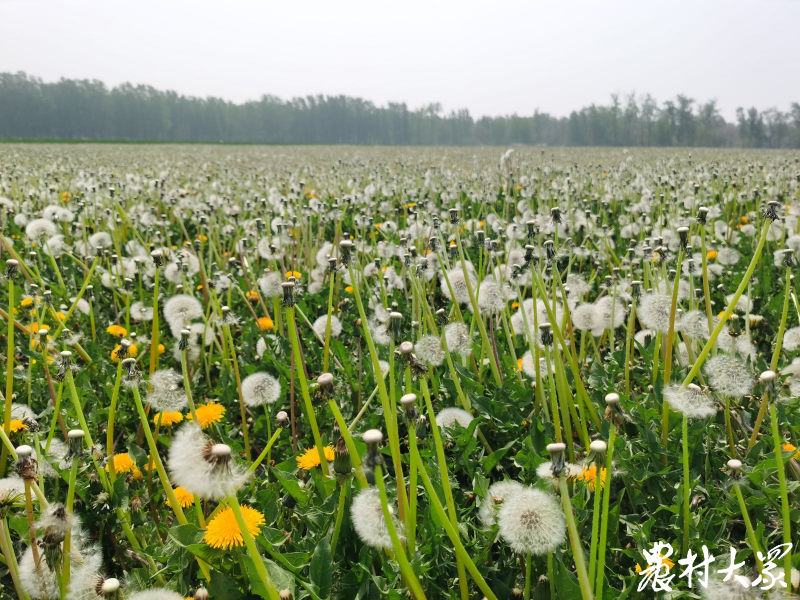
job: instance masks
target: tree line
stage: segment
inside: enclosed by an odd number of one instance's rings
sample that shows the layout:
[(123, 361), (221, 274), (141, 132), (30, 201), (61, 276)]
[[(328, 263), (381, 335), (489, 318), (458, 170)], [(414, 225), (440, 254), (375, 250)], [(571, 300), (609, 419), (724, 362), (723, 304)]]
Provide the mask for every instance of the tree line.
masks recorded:
[(173, 142), (336, 143), (404, 145), (537, 145), (560, 146), (686, 146), (776, 148), (800, 148), (800, 103), (792, 103), (789, 110), (737, 108), (736, 122), (727, 122), (721, 115), (715, 99), (703, 103), (684, 95), (660, 103), (650, 95), (612, 94), (608, 105), (591, 105), (561, 118), (537, 111), (529, 116), (517, 115), (475, 118), (465, 109), (445, 112), (437, 102), (412, 111), (405, 103), (390, 103), (382, 107), (361, 98), (317, 95), (285, 100), (271, 95), (239, 104), (213, 97), (199, 98), (127, 83), (111, 88), (97, 80), (62, 79), (52, 84), (21, 72), (0, 74), (0, 139), (124, 140)]

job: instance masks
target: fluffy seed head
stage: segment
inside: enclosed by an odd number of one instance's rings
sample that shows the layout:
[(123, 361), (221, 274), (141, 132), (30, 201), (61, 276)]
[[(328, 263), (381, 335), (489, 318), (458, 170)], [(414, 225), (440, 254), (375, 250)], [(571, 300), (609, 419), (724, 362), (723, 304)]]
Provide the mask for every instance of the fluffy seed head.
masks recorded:
[(204, 434), (196, 423), (189, 422), (179, 429), (173, 440), (169, 453), (168, 466), (172, 480), (177, 486), (182, 486), (202, 499), (219, 500), (234, 493), (247, 479), (247, 472), (232, 460), (229, 447), (222, 448), (223, 444), (216, 444)]
[(488, 489), (487, 497), (483, 502), (479, 510), (479, 517), (486, 527), (490, 527), (497, 524), (497, 520), (498, 512), (503, 503), (515, 494), (524, 489), (521, 483), (511, 480), (506, 480), (493, 483)]
[(733, 398), (739, 398), (749, 394), (753, 386), (753, 376), (744, 361), (734, 356), (720, 354), (706, 361), (705, 369), (711, 388), (721, 395)]
[[(356, 532), (363, 543), (375, 548), (384, 549), (392, 549), (392, 544), (382, 510), (379, 492), (376, 488), (369, 488), (362, 491), (354, 498), (351, 508), (351, 519)], [(389, 509), (393, 516), (393, 511), (390, 504)], [(399, 524), (395, 523), (396, 529)]]
[(242, 395), (244, 402), (247, 406), (254, 407), (260, 406), (266, 404), (274, 404), (279, 398), (281, 394), (281, 386), (279, 381), (274, 377), (268, 373), (260, 372), (251, 374), (242, 381)]
[(513, 551), (522, 554), (543, 555), (554, 551), (563, 544), (566, 530), (566, 522), (561, 508), (553, 496), (536, 489), (523, 489), (511, 495), (501, 506), (497, 518), (500, 535)]
[(664, 396), (672, 409), (683, 414), (689, 419), (696, 419), (707, 418), (714, 415), (717, 409), (713, 402), (709, 399), (697, 385), (691, 384), (685, 387), (677, 384), (672, 384), (664, 389)]
[(440, 338), (433, 335), (427, 335), (417, 340), (415, 346), (418, 357), (425, 363), (435, 366), (439, 366), (445, 361), (445, 353), (442, 347)]
[(641, 322), (646, 328), (666, 333), (669, 329), (672, 298), (665, 294), (648, 293), (644, 295), (641, 300), (638, 311)]
[[(464, 428), (468, 428), (474, 419), (471, 414), (464, 410), (457, 408), (444, 408), (436, 416), (436, 422), (439, 427), (452, 428), (459, 426)], [(475, 435), (477, 435), (477, 428), (475, 431)]]
[(447, 325), (444, 329), (445, 337), (448, 348), (450, 352), (455, 353), (462, 357), (468, 357), (472, 352), (472, 338), (469, 332), (469, 328), (467, 324), (458, 320)]

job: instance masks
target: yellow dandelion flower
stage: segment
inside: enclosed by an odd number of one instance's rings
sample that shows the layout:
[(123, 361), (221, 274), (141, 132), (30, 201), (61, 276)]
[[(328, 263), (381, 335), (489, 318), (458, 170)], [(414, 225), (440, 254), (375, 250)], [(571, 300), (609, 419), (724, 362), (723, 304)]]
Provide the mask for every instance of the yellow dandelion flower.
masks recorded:
[(257, 322), (258, 327), (262, 331), (268, 331), (274, 329), (274, 324), (273, 320), (269, 317), (260, 317)]
[[(663, 564), (667, 566), (667, 568), (671, 570), (675, 565), (675, 564), (671, 559), (666, 556), (662, 554), (660, 557), (661, 561), (660, 564)], [(637, 573), (642, 573), (642, 567), (637, 563), (635, 569)]]
[(164, 344), (159, 344), (158, 347), (158, 353), (159, 355), (164, 354), (165, 350), (166, 352), (166, 346), (165, 348)]
[[(299, 469), (310, 470), (320, 465), (319, 454), (316, 445), (315, 447), (306, 449), (304, 453), (296, 457)], [(335, 457), (334, 447), (331, 445), (324, 447), (324, 454), (327, 461), (333, 461)]]
[(32, 305), (33, 303), (33, 298), (31, 297), (26, 297), (25, 299), (24, 297), (20, 303), (21, 308), (22, 307), (27, 307)]
[(184, 417), (182, 413), (178, 411), (167, 411), (163, 412), (160, 412), (155, 415), (153, 419), (154, 424), (158, 422), (160, 416), (160, 424), (167, 427), (180, 422), (183, 421)]
[(707, 259), (712, 260), (716, 259), (718, 254), (719, 253), (715, 250), (711, 250), (707, 252)]
[[(120, 359), (118, 353), (121, 349), (121, 345), (117, 345), (112, 351), (110, 355), (110, 359), (114, 362), (119, 362)], [(136, 357), (138, 353), (137, 345), (132, 345), (128, 347), (128, 356), (132, 357)]]
[(174, 493), (177, 500), (179, 504), (182, 508), (186, 508), (194, 504), (194, 497), (192, 493), (188, 491), (185, 487), (180, 486), (174, 489)]
[[(594, 463), (589, 466), (583, 468), (581, 473), (575, 478), (588, 484), (590, 491), (594, 492), (597, 481), (597, 467)], [(601, 468), (600, 475), (600, 488), (603, 489), (605, 484), (607, 471), (605, 468)]]
[[(22, 420), (16, 419), (12, 419), (9, 423), (9, 431), (13, 433), (22, 430), (27, 429), (27, 425), (24, 424)], [(5, 424), (3, 424), (2, 427), (5, 431)]]
[[(137, 480), (142, 477), (142, 474), (131, 457), (129, 453), (125, 453), (113, 454), (112, 459), (115, 472), (119, 474), (128, 473), (132, 473)], [(109, 465), (106, 465), (106, 470), (109, 471)]]
[[(243, 540), (242, 533), (231, 507), (227, 507), (216, 515), (213, 519), (208, 522), (203, 541), (213, 548), (226, 549), (243, 546)], [(264, 515), (254, 508), (242, 505), (241, 510), (248, 531), (254, 537), (260, 533), (262, 527), (265, 523)]]
[(123, 327), (115, 324), (109, 326), (106, 330), (108, 333), (116, 337), (123, 337), (127, 334), (127, 330)]
[(247, 299), (252, 302), (257, 302), (259, 297), (257, 291), (253, 290), (249, 290), (246, 294)]
[(285, 272), (285, 276), (288, 280), (290, 277), (294, 277), (296, 279), (300, 279), (301, 277), (301, 273), (297, 271), (290, 271), (292, 270)]
[(40, 329), (44, 329), (49, 331), (49, 325), (36, 323), (31, 323), (28, 328), (31, 333), (37, 333)]
[[(790, 443), (784, 443), (782, 446), (782, 450), (785, 452), (796, 452), (792, 455), (792, 459), (800, 460), (800, 453), (795, 446)], [(14, 422), (12, 420), (12, 428)]]
[[(221, 421), (226, 411), (225, 407), (218, 403), (212, 401), (206, 404), (198, 406), (196, 409), (197, 417), (202, 428), (205, 429)], [(192, 421), (193, 417), (190, 413), (186, 418)]]
[(518, 369), (521, 373), (523, 369), (523, 359), (521, 358), (517, 360), (518, 365)]
[(351, 294), (352, 294), (354, 290), (353, 286), (346, 286), (345, 288), (345, 292)]
[(746, 224), (750, 221), (749, 220), (747, 216), (742, 216), (741, 218), (741, 222), (744, 224)]

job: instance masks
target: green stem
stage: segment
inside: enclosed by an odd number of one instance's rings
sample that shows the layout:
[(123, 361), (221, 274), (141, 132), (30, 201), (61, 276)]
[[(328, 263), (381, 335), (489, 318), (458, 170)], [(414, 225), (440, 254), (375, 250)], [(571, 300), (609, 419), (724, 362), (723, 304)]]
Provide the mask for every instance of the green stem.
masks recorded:
[(564, 475), (563, 471), (559, 478), (559, 484), (562, 506), (566, 519), (578, 580), (583, 600), (592, 600), (592, 595), (591, 586), (586, 569), (584, 554), (580, 539), (575, 522), (571, 500), (567, 486), (565, 473)]
[(605, 484), (602, 488), (602, 513), (600, 531), (600, 542), (598, 551), (597, 568), (596, 596), (599, 600), (603, 599), (604, 573), (607, 538), (610, 497), (610, 479), (616, 435), (616, 428), (612, 422), (611, 426), (606, 458), (606, 471)]
[(683, 470), (683, 532), (682, 555), (686, 555), (688, 550), (691, 526), (690, 508), (691, 486), (690, 479), (689, 456), (688, 425), (688, 418), (684, 415), (682, 419), (682, 440), (683, 454), (682, 458)]
[(788, 545), (789, 550), (784, 557), (784, 573), (791, 573), (792, 564), (791, 553), (792, 544), (790, 510), (784, 463), (782, 449), (782, 440), (779, 428), (776, 408), (774, 401), (769, 407), (771, 422), (772, 434), (774, 442), (775, 459), (777, 469), (781, 495), (781, 512), (783, 535), (783, 542)]
[(261, 583), (269, 595), (270, 600), (280, 600), (280, 596), (271, 579), (253, 538), (249, 531), (238, 500), (234, 494), (226, 500), (227, 505), (231, 508), (240, 530), (249, 556), (253, 563), (257, 574)]

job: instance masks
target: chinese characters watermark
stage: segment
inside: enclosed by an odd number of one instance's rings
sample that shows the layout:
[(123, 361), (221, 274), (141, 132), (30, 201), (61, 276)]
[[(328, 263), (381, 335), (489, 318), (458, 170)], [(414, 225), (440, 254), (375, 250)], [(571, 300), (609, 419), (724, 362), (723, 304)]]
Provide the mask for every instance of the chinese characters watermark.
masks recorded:
[[(784, 579), (785, 575), (782, 571), (777, 576), (771, 572), (777, 566), (775, 562), (786, 555), (791, 548), (791, 544), (782, 544), (769, 550), (766, 556), (760, 551), (756, 553), (761, 567), (758, 577), (752, 581), (734, 572), (744, 566), (746, 562), (736, 563), (736, 550), (731, 547), (729, 564), (727, 568), (717, 570), (716, 574), (725, 575), (723, 582), (729, 582), (732, 578), (745, 588), (758, 587), (765, 591), (772, 589), (776, 584), (783, 589), (788, 586)], [(649, 587), (654, 591), (672, 591), (671, 585), (676, 575), (671, 572), (675, 564), (670, 558), (673, 552), (671, 545), (663, 542), (657, 542), (650, 551), (643, 551), (648, 566), (640, 572), (642, 578), (637, 589), (640, 592)], [(687, 556), (677, 561), (678, 565), (686, 567), (683, 571), (677, 575), (678, 579), (685, 579), (689, 588), (693, 588), (695, 582), (705, 589), (708, 585), (710, 564), (715, 562), (715, 557), (709, 554), (707, 546), (702, 545), (702, 561), (699, 555), (689, 550)]]

